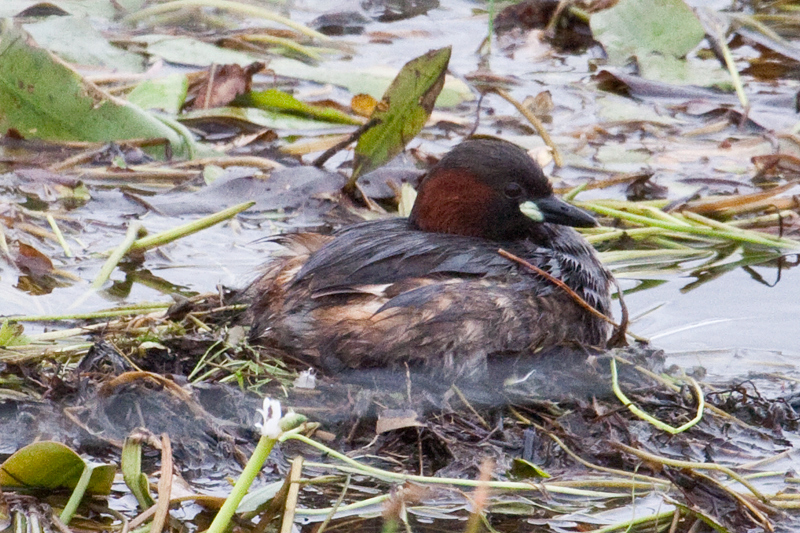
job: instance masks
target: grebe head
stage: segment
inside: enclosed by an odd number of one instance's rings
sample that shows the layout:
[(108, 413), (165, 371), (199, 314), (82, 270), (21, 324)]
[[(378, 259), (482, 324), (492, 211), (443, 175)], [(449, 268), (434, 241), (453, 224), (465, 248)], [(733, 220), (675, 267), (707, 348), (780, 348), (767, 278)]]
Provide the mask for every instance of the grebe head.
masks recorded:
[(552, 187), (539, 166), (518, 146), (499, 139), (485, 138), (473, 138), (460, 143), (441, 159), (428, 173), (421, 183), (410, 218), (412, 226), (423, 231), (464, 235), (502, 241), (523, 238), (531, 234), (537, 224), (547, 223), (581, 227), (595, 226), (596, 222), (590, 215), (554, 196)]

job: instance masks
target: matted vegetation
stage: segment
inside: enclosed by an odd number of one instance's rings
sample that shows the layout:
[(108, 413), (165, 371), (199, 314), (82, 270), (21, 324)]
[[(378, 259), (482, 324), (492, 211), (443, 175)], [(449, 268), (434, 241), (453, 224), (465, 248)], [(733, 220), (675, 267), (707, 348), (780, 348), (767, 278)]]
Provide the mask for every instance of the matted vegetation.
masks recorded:
[[(440, 383), (422, 373), (377, 371), (335, 377), (317, 376), (270, 349), (248, 344), (246, 326), (236, 321), (244, 306), (216, 282), (219, 271), (252, 272), (273, 245), (258, 238), (296, 228), (325, 226), (409, 211), (417, 178), (452, 143), (473, 132), (517, 141), (552, 172), (557, 193), (598, 216), (601, 226), (583, 231), (632, 295), (669, 277), (692, 276), (685, 292), (742, 267), (758, 281), (757, 265), (779, 275), (795, 265), (799, 247), (796, 184), (800, 154), (791, 67), (800, 57), (793, 44), (799, 24), (790, 3), (751, 5), (752, 15), (693, 10), (681, 1), (570, 5), (452, 5), (465, 40), (445, 44), (430, 24), (389, 4), (364, 8), (369, 17), (324, 18), (303, 25), (273, 7), (220, 0), (65, 2), (55, 5), (9, 0), (0, 9), (8, 17), (0, 36), (0, 124), (4, 128), (0, 244), (4, 306), (0, 342), (3, 420), (0, 519), (15, 529), (179, 530), (322, 530), (595, 531), (791, 531), (798, 525), (795, 369), (725, 381), (707, 378), (702, 368), (678, 368), (630, 328), (631, 347), (589, 354), (582, 352), (490, 365), (484, 383)], [(256, 412), (266, 395), (307, 418), (279, 427)], [(371, 63), (418, 37), (431, 45), (396, 59), (388, 71)], [(413, 3), (437, 21), (446, 7)], [(239, 503), (253, 477), (257, 486)]]

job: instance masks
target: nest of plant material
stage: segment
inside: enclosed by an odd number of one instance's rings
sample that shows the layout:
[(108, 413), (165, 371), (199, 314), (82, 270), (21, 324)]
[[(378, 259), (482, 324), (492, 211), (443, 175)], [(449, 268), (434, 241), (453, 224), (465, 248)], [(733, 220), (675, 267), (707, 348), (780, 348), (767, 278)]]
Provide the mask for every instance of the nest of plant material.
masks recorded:
[[(330, 527), (358, 520), (405, 520), (415, 531), (431, 520), (459, 519), (480, 520), (499, 528), (510, 515), (522, 516), (532, 525), (567, 531), (599, 524), (641, 524), (659, 529), (673, 523), (673, 532), (714, 528), (721, 531), (769, 530), (786, 519), (781, 510), (799, 505), (791, 448), (798, 421), (791, 398), (763, 399), (748, 383), (702, 384), (679, 368), (665, 368), (663, 353), (643, 345), (601, 353), (565, 349), (518, 359), (490, 360), (480, 379), (450, 382), (414, 369), (370, 369), (333, 376), (316, 375), (279, 359), (269, 350), (248, 345), (242, 327), (229, 325), (234, 310), (217, 294), (180, 302), (165, 312), (108, 322), (76, 365), (60, 366), (45, 358), (19, 359), (12, 368), (28, 382), (28, 395), (5, 399), (0, 415), (6, 435), (4, 448), (12, 452), (35, 439), (57, 439), (78, 451), (113, 463), (131, 434), (168, 435), (175, 467), (196, 494), (224, 489), (224, 476), (236, 477), (258, 439), (256, 410), (264, 396), (280, 399), (283, 407), (307, 415), (309, 422), (277, 446), (260, 475), (265, 488), (305, 478), (296, 500), (284, 500), (288, 491), (267, 491), (264, 501), (239, 525), (259, 531), (257, 523), (275, 516), (312, 522), (331, 517)], [(144, 471), (154, 471), (165, 451), (145, 448)], [(143, 341), (143, 330), (149, 331), (157, 340)]]

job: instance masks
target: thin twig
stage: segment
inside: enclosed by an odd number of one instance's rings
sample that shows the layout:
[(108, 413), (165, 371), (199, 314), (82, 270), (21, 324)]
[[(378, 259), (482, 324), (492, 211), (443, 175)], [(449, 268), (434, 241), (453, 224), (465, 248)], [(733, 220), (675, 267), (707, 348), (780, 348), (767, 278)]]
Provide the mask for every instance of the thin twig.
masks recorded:
[(348, 474), (345, 481), (344, 486), (337, 500), (333, 506), (330, 513), (326, 517), (325, 519), (316, 530), (316, 533), (323, 533), (334, 516), (340, 507), (348, 490), (350, 483), (352, 475)]
[(595, 316), (601, 319), (615, 327), (621, 327), (616, 322), (590, 305), (578, 294), (561, 280), (553, 276), (540, 268), (521, 258), (501, 248), (502, 249), (498, 249), (498, 254), (510, 260), (514, 261), (540, 275), (566, 292), (569, 296), (575, 300), (577, 304)]
[(625, 471), (597, 465), (585, 460), (565, 445), (563, 441), (554, 434), (538, 424), (531, 424), (536, 428), (544, 433), (549, 437), (571, 457), (576, 461), (586, 467), (595, 470), (625, 477), (630, 476), (635, 480), (645, 481), (654, 485), (662, 486), (669, 485), (669, 482), (656, 478), (636, 473), (630, 473)]
[(357, 141), (364, 133), (381, 122), (381, 120), (377, 118), (372, 118), (365, 124), (359, 127), (349, 136), (324, 152), (312, 162), (312, 166), (320, 168), (334, 155), (339, 151), (343, 149), (353, 142)]
[(467, 399), (462, 392), (459, 387), (454, 384), (451, 386), (451, 390), (458, 396), (461, 401), (472, 413), (484, 427), (484, 428), (491, 431), (491, 427), (482, 416), (478, 413)]
[(494, 87), (491, 90), (510, 103), (533, 125), (537, 132), (548, 147), (552, 150), (552, 154), (555, 165), (559, 167), (563, 166), (563, 159), (558, 149), (541, 121), (532, 113), (519, 102), (510, 95), (504, 88)]

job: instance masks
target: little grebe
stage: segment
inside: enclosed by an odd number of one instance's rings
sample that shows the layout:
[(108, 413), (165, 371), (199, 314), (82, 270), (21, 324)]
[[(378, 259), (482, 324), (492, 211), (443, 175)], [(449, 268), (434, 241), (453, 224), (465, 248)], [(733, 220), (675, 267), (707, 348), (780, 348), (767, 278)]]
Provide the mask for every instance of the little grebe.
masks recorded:
[[(558, 278), (602, 314), (609, 314), (611, 275), (600, 262), (592, 247), (570, 226), (595, 226), (593, 217), (553, 196), (552, 187), (538, 165), (520, 148), (503, 140), (482, 138), (463, 141), (440, 160), (422, 181), (409, 219), (398, 218), (354, 224), (330, 236), (308, 233), (287, 235), (281, 241), (291, 253), (268, 264), (263, 274), (243, 294), (251, 303), (249, 314), (255, 337), (330, 372), (359, 367), (418, 365), (440, 370), (447, 375), (464, 376), (483, 366), (488, 357), (532, 354), (535, 350), (567, 344), (602, 346), (608, 338), (608, 324), (581, 307), (567, 292), (519, 263), (497, 254), (500, 247)], [(525, 216), (520, 208), (534, 212), (533, 217)]]

